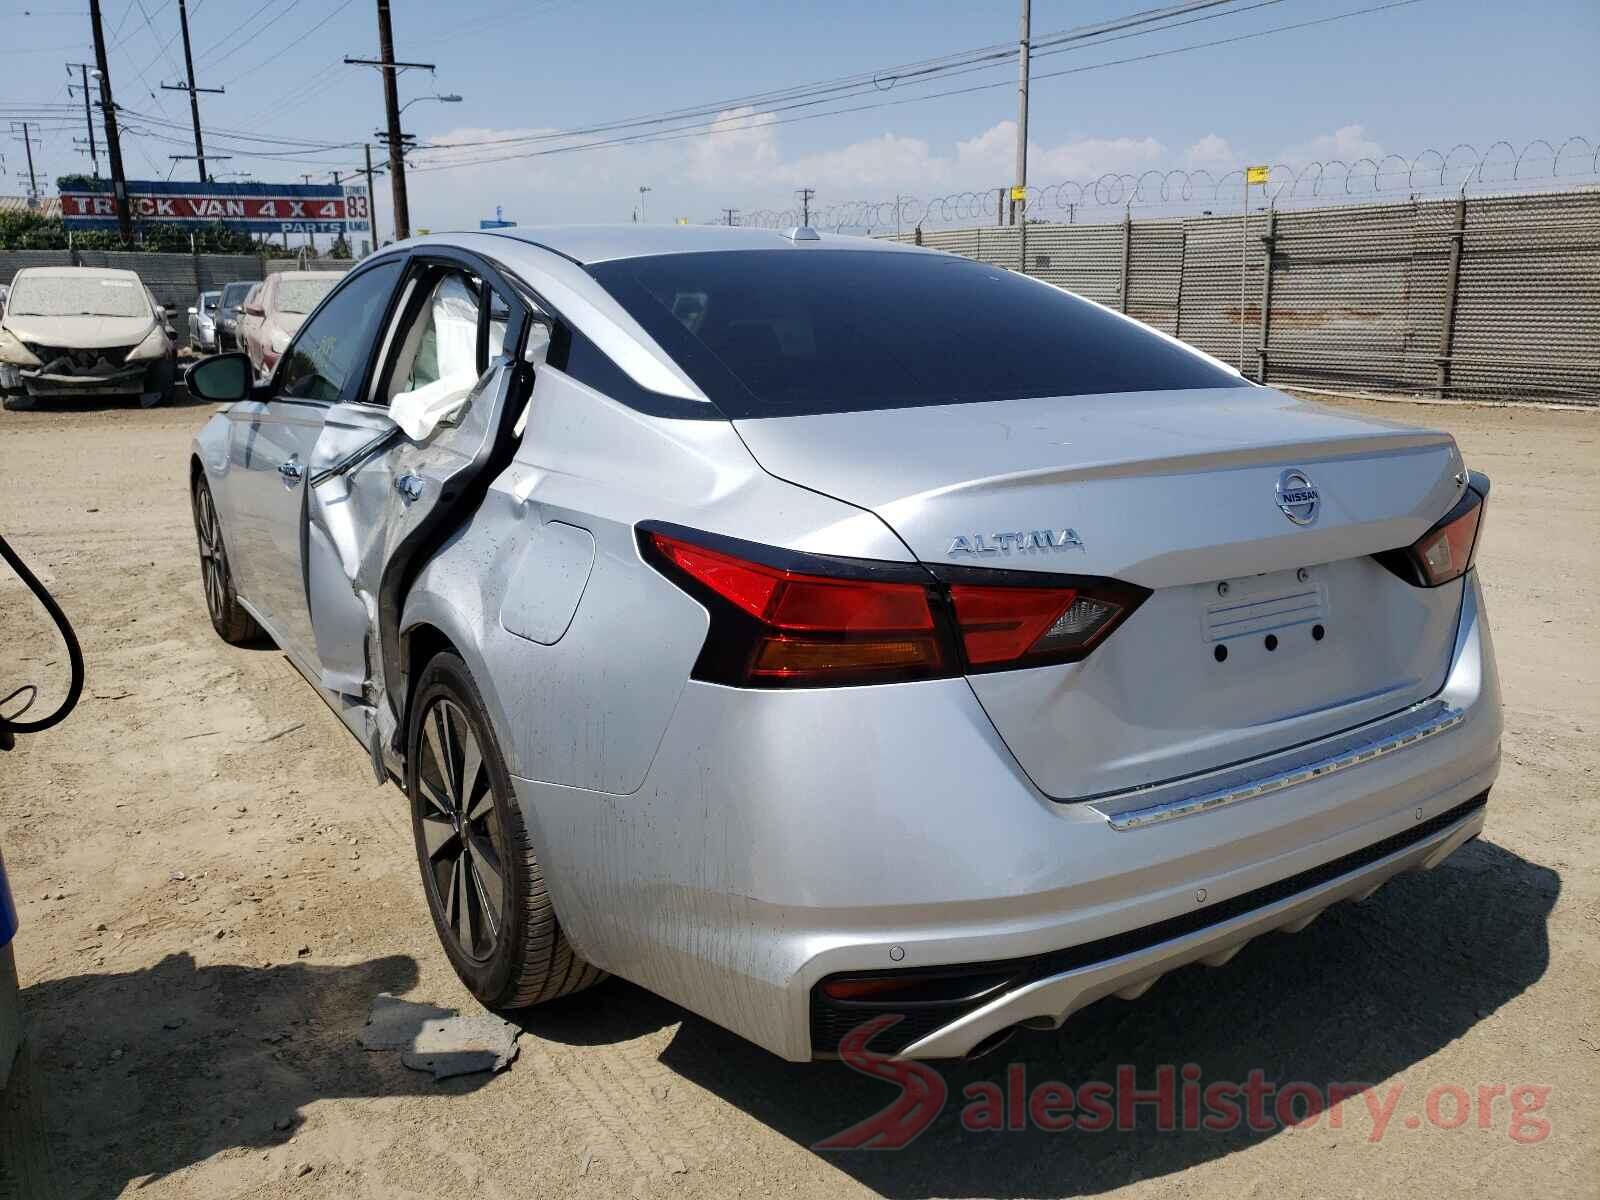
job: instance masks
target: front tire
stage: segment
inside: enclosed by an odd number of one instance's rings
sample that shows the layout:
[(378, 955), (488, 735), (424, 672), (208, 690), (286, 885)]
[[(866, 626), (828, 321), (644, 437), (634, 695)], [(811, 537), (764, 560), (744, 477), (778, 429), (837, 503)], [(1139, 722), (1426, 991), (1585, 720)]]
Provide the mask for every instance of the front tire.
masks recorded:
[(448, 652), (434, 656), (422, 673), (413, 705), (407, 760), (407, 790), (411, 800), (414, 836), (427, 904), (441, 942), (460, 979), (480, 1002), (494, 1010), (539, 1004), (589, 987), (606, 976), (575, 953), (560, 925), (511, 784), (511, 778), (475, 684), (460, 657)]
[(216, 632), (226, 643), (240, 645), (256, 641), (264, 637), (264, 631), (239, 603), (232, 578), (219, 517), (206, 478), (201, 474), (192, 487), (192, 506), (196, 529), (203, 585), (209, 616)]

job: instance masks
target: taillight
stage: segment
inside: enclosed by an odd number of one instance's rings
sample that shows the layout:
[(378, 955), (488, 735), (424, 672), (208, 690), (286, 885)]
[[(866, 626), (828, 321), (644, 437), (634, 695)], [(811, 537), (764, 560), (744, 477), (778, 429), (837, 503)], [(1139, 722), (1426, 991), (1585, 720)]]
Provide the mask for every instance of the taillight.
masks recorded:
[(1084, 657), (1150, 594), (1146, 589), (1096, 577), (1062, 577), (1037, 573), (926, 567), (912, 563), (885, 563), (798, 554), (672, 527), (640, 528), (640, 545), (647, 559), (707, 607), (712, 622), (693, 677), (738, 686), (785, 687), (828, 686), (905, 681), (1074, 661)]
[(1469, 486), (1449, 513), (1411, 546), (1377, 555), (1378, 561), (1405, 580), (1417, 586), (1437, 587), (1460, 578), (1473, 565), (1477, 546), (1480, 541), (1489, 483), (1487, 477), (1478, 472), (1472, 472)]
[(1125, 615), (1130, 597), (1094, 594), (1082, 587), (1046, 588), (952, 584), (950, 593), (968, 661), (977, 670), (1071, 661), (1087, 654)]
[(644, 542), (684, 580), (692, 581), (691, 591), (713, 603), (713, 625), (695, 675), (720, 682), (774, 686), (834, 685), (893, 681), (958, 673), (935, 622), (927, 582), (877, 578), (864, 567), (862, 576), (822, 575), (760, 562), (654, 531), (643, 532)]

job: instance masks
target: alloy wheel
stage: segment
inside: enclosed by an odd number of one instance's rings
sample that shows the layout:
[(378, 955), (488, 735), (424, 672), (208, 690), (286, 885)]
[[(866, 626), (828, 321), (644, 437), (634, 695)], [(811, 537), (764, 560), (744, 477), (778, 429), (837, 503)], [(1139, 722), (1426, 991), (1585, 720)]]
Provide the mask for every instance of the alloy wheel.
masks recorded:
[(196, 524), (204, 587), (208, 609), (214, 621), (223, 622), (226, 618), (226, 602), (227, 560), (219, 523), (209, 488), (202, 484), (195, 492)]
[(505, 840), (500, 826), (491, 779), (477, 738), (463, 709), (449, 699), (438, 699), (424, 712), (417, 778), (417, 800), (429, 875), (443, 921), (461, 953), (480, 963), (493, 955), (504, 921), (506, 895)]

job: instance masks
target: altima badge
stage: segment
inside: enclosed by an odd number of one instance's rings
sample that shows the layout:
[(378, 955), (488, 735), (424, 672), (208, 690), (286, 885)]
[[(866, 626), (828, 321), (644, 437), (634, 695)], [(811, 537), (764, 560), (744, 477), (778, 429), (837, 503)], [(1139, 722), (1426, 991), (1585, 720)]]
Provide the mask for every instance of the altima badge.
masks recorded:
[(1278, 507), (1291, 522), (1303, 526), (1311, 524), (1315, 520), (1320, 504), (1320, 493), (1302, 470), (1290, 468), (1283, 471), (1276, 485), (1276, 496)]
[(1067, 528), (1051, 530), (1011, 531), (954, 536), (947, 552), (950, 556), (961, 554), (979, 555), (1045, 551), (1069, 548), (1084, 549), (1084, 544), (1075, 529)]

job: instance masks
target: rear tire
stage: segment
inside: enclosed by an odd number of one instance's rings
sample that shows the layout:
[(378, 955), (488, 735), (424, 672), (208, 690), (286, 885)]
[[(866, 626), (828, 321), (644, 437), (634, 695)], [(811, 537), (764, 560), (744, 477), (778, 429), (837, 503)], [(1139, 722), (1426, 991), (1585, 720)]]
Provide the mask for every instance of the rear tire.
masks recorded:
[(411, 800), (414, 833), (424, 892), (440, 941), (461, 980), (481, 1003), (492, 1009), (520, 1008), (571, 994), (601, 981), (606, 974), (579, 957), (566, 938), (545, 885), (544, 871), (534, 851), (505, 764), (476, 686), (460, 657), (446, 651), (435, 656), (422, 672), (413, 704), (407, 756), (407, 790)]
[(25, 394), (8, 394), (3, 397), (3, 408), (9, 411), (28, 411), (34, 409), (36, 405), (34, 398)]
[(222, 529), (208, 483), (202, 473), (194, 483), (191, 496), (198, 543), (203, 586), (209, 615), (216, 633), (227, 643), (237, 645), (247, 644), (264, 638), (264, 631), (239, 602), (231, 575)]

